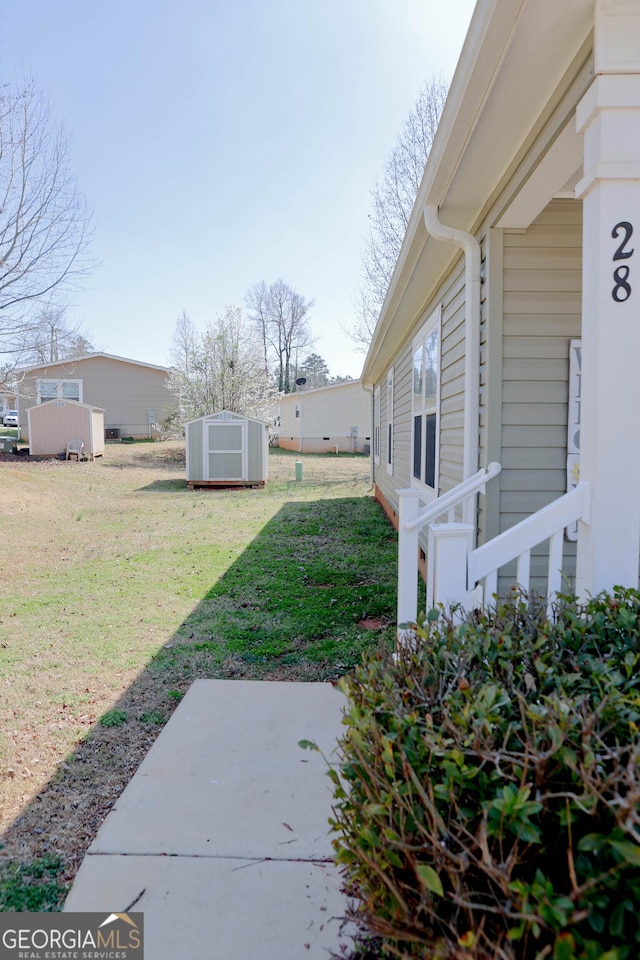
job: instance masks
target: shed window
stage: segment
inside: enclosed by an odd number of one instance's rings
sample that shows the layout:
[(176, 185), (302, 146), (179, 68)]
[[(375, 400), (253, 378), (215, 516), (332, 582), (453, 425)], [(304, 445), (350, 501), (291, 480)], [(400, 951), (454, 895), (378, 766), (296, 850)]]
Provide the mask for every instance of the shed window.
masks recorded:
[(60, 380), (39, 380), (37, 384), (37, 402), (40, 403), (55, 399), (61, 399), (74, 400), (80, 402), (82, 401), (82, 380), (58, 379)]
[(437, 493), (438, 428), (439, 416), (440, 342), (440, 327), (441, 309), (439, 306), (431, 315), (413, 343), (413, 386), (412, 407), (413, 413), (412, 450), (412, 470), (414, 483)]

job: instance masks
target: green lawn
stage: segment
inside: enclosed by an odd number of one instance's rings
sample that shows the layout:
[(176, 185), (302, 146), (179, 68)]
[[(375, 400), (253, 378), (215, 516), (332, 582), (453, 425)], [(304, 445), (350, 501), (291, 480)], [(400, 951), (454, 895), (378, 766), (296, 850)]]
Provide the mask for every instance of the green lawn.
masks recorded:
[(334, 680), (355, 665), (366, 651), (394, 641), (397, 536), (368, 491), (369, 465), (365, 457), (305, 455), (303, 482), (295, 482), (295, 455), (272, 449), (269, 481), (264, 490), (187, 490), (181, 448), (175, 444), (108, 445), (104, 459), (93, 463), (2, 463), (1, 474), (5, 496), (0, 506), (0, 563), (12, 575), (5, 577), (0, 622), (0, 775), (3, 800), (0, 863), (0, 909), (13, 909), (24, 892), (24, 910), (34, 901), (33, 888), (45, 886), (51, 894), (38, 909), (56, 909), (97, 828), (191, 682), (201, 677), (294, 680)]

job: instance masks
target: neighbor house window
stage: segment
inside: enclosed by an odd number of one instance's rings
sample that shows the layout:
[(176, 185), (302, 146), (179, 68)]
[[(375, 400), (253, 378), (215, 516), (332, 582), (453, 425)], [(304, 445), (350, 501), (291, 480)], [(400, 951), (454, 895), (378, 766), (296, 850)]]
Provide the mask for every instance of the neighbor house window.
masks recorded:
[(393, 424), (394, 377), (394, 373), (393, 368), (388, 371), (387, 378), (387, 470), (389, 474), (393, 474), (393, 435), (394, 431)]
[(80, 402), (82, 401), (82, 380), (69, 380), (65, 379), (53, 380), (43, 380), (37, 381), (37, 402), (42, 403), (50, 400), (59, 399), (63, 399), (74, 400)]
[(438, 429), (439, 409), (440, 353), (440, 324), (441, 310), (439, 306), (434, 312), (413, 342), (412, 451), (412, 474), (415, 482), (437, 492)]
[(381, 392), (379, 384), (374, 391), (374, 402), (373, 421), (374, 435), (373, 439), (374, 455), (374, 462), (379, 465), (380, 463), (380, 408)]

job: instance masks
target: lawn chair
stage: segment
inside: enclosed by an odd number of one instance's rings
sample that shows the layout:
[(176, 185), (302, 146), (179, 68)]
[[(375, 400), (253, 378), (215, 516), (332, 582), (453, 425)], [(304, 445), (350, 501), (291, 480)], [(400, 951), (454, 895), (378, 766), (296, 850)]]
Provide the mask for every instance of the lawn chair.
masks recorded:
[(66, 447), (66, 454), (65, 459), (68, 460), (72, 457), (75, 456), (78, 461), (84, 458), (83, 450), (84, 448), (84, 442), (80, 439), (76, 438), (69, 442)]

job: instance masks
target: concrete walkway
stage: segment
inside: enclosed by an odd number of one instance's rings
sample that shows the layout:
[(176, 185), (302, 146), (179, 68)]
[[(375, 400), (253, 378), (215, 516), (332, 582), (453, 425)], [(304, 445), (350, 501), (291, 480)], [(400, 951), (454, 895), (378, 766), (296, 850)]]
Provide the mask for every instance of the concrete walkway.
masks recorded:
[(341, 730), (342, 695), (329, 684), (200, 680), (192, 685), (99, 831), (84, 860), (65, 905), (65, 911), (144, 912), (145, 960), (326, 960), (350, 939), (340, 929), (346, 907), (332, 856), (327, 820), (331, 814), (332, 788), (322, 756), (298, 747), (298, 740), (313, 739), (330, 758)]

